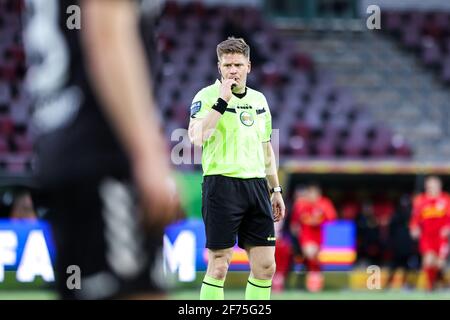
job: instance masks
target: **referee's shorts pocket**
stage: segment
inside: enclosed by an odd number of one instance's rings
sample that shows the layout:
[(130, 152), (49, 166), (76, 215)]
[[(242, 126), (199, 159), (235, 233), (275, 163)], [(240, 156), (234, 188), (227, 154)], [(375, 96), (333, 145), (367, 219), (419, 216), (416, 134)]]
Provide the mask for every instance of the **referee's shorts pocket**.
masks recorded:
[(216, 195), (217, 187), (219, 182), (216, 180), (220, 177), (218, 176), (205, 176), (202, 185), (202, 214), (203, 220), (206, 224), (206, 221), (208, 217), (208, 212), (211, 205), (212, 197)]
[(206, 176), (204, 179), (203, 185), (204, 195), (205, 198), (209, 198), (213, 197), (216, 193), (217, 189), (220, 188), (221, 180), (219, 180), (223, 177), (214, 175), (212, 176)]

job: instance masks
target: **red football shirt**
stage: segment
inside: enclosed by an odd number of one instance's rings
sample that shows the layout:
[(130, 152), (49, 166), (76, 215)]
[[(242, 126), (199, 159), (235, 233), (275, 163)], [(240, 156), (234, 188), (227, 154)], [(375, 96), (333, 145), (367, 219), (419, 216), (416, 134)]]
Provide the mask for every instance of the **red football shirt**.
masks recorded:
[(337, 215), (334, 207), (331, 201), (327, 197), (322, 197), (314, 202), (304, 199), (300, 199), (294, 204), (291, 222), (293, 224), (301, 224), (300, 237), (300, 242), (306, 242), (311, 241), (321, 243), (321, 230), (322, 226), (325, 222), (335, 220)]
[(450, 195), (443, 193), (437, 197), (431, 197), (424, 193), (415, 197), (413, 204), (413, 208), (412, 217), (410, 223), (410, 228), (419, 227), (421, 230), (421, 237), (440, 237), (441, 230), (445, 227), (450, 227)]

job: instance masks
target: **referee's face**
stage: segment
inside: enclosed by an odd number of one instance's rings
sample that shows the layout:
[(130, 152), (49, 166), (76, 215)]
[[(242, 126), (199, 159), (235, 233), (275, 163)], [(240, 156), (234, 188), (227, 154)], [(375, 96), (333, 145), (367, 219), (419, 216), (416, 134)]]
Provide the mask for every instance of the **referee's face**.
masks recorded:
[(228, 53), (222, 55), (219, 60), (218, 65), (219, 71), (221, 75), (222, 79), (233, 79), (237, 82), (237, 86), (233, 90), (234, 92), (239, 93), (243, 93), (245, 90), (247, 75), (251, 71), (251, 66), (250, 62), (243, 54), (237, 53)]

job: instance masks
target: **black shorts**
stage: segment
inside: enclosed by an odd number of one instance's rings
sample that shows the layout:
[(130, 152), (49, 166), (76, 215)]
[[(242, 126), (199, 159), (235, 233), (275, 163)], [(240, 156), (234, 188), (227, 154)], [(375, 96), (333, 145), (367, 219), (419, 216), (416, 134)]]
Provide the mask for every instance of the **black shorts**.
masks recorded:
[[(128, 295), (151, 294), (159, 294), (165, 292), (162, 249), (163, 231), (150, 232), (144, 228), (137, 206), (137, 197), (132, 185), (125, 180), (113, 178), (105, 178), (98, 181), (85, 181), (55, 190), (46, 190), (50, 199), (50, 217), (56, 249), (56, 288), (62, 299), (107, 299), (124, 297)], [(79, 266), (81, 290), (74, 287), (73, 269), (69, 266)]]
[(206, 247), (212, 249), (223, 249), (233, 247), (236, 242), (236, 236), (238, 236), (238, 246), (244, 249), (248, 246), (274, 246), (275, 242), (274, 223), (270, 195), (267, 184), (266, 179), (262, 178), (244, 179), (234, 178), (218, 175), (205, 176), (202, 185), (202, 214), (206, 232)]

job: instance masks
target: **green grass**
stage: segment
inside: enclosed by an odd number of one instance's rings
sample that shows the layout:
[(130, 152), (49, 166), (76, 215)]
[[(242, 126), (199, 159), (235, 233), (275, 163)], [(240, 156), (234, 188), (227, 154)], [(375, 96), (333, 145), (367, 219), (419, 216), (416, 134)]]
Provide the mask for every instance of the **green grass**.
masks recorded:
[[(338, 291), (325, 291), (318, 293), (311, 293), (300, 290), (289, 290), (282, 293), (276, 293), (272, 294), (272, 299), (275, 300), (450, 300), (450, 292), (437, 292), (429, 293), (422, 291), (384, 291), (380, 290), (372, 291), (350, 291), (346, 290)], [(184, 290), (183, 292), (179, 292), (171, 294), (171, 299), (180, 300), (198, 299), (198, 290)], [(225, 300), (244, 300), (244, 289), (241, 290), (225, 290)]]
[[(325, 291), (318, 293), (311, 293), (300, 290), (289, 290), (282, 293), (272, 294), (272, 300), (450, 300), (450, 291), (442, 291), (430, 293), (422, 291), (388, 291), (384, 290), (364, 291), (349, 291), (345, 290), (339, 291)], [(56, 295), (53, 291), (45, 290), (30, 290), (24, 291), (8, 290), (0, 291), (0, 300), (49, 300), (56, 299)], [(169, 297), (172, 300), (198, 300), (199, 290), (180, 290), (172, 293)], [(241, 290), (225, 290), (225, 300), (244, 300), (244, 288)]]
[(0, 293), (0, 300), (52, 300), (56, 299), (56, 295), (53, 291), (47, 290), (1, 290)]

